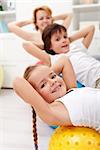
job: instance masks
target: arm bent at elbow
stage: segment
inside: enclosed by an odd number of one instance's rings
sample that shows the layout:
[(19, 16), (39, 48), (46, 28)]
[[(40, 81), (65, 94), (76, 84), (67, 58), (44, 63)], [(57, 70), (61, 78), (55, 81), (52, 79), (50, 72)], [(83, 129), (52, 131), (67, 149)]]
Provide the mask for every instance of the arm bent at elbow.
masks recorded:
[(42, 50), (34, 44), (31, 42), (24, 42), (23, 45), (24, 49), (30, 54), (35, 57), (44, 62), (44, 64), (49, 65), (47, 66), (51, 66), (51, 60), (49, 54), (48, 54), (44, 51)]
[(20, 78), (18, 77), (14, 80), (13, 85), (14, 89), (18, 96), (22, 98), (25, 102), (33, 106), (33, 107), (41, 119), (45, 122), (50, 125), (71, 125), (70, 118), (69, 120), (69, 115), (66, 109), (63, 104), (62, 104), (59, 102), (57, 102), (53, 104), (51, 102), (51, 104), (46, 102), (40, 95), (30, 84), (30, 83), (23, 78)]
[(51, 111), (50, 106), (39, 94), (30, 84), (30, 83), (23, 78), (18, 77), (14, 80), (13, 85), (13, 87), (17, 95), (21, 98), (27, 103), (33, 106), (33, 107), (38, 114), (40, 118), (46, 122), (46, 123), (51, 124), (52, 120), (53, 120), (53, 116), (51, 115)]
[(70, 26), (73, 14), (72, 16), (72, 13), (66, 13), (64, 14), (63, 14), (56, 16), (53, 17), (53, 21), (62, 20), (63, 20), (63, 24), (66, 29)]
[(56, 74), (62, 73), (63, 80), (65, 81), (67, 89), (76, 88), (77, 86), (76, 80), (76, 76), (74, 70), (70, 61), (68, 58), (68, 56), (67, 58), (64, 54), (63, 56), (61, 56), (53, 66), (53, 70), (57, 73)]
[(84, 45), (87, 49), (89, 47), (93, 38), (94, 33), (95, 29), (94, 25), (92, 25), (87, 27), (86, 27), (80, 30), (73, 35), (69, 37), (70, 41), (71, 42), (72, 42), (81, 38), (83, 38), (82, 42), (83, 42)]
[(9, 31), (13, 32), (15, 34), (25, 40), (30, 41), (34, 41), (36, 36), (38, 36), (37, 33), (35, 33), (31, 32), (33, 33), (23, 30), (22, 27), (28, 25), (29, 23), (30, 25), (32, 21), (30, 20), (26, 20), (26, 21), (12, 22), (8, 23), (8, 27)]

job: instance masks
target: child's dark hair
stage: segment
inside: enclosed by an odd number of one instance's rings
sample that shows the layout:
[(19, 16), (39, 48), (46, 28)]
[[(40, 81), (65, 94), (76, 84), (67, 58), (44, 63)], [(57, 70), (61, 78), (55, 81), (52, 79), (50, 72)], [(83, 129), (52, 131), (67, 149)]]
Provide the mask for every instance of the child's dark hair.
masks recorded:
[[(36, 113), (33, 107), (34, 106), (30, 106), (32, 107), (32, 111), (33, 125), (33, 134), (34, 142), (35, 150), (38, 150), (38, 137), (37, 132), (36, 119)], [(28, 81), (29, 78), (33, 70), (41, 64), (35, 64), (37, 65), (27, 67), (24, 73), (23, 77)], [(31, 83), (30, 82), (30, 84), (31, 84)], [(32, 84), (32, 86), (33, 86), (33, 85)]]
[(48, 53), (52, 55), (53, 55), (57, 54), (52, 50), (50, 49), (51, 45), (51, 38), (53, 34), (59, 32), (57, 31), (62, 32), (62, 29), (65, 33), (66, 32), (66, 28), (64, 26), (54, 23), (55, 24), (48, 25), (44, 30), (42, 34), (42, 38), (44, 45), (44, 50)]

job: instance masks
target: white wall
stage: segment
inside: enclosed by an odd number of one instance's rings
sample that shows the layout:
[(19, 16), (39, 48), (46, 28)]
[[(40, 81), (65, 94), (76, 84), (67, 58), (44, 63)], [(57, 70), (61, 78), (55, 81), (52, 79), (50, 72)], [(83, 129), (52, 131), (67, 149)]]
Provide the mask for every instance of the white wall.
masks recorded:
[(34, 63), (38, 61), (36, 60), (38, 59), (34, 58), (25, 51), (22, 46), (22, 42), (23, 40), (17, 36), (12, 33), (1, 33), (0, 36), (0, 63), (2, 66), (4, 70), (4, 80), (3, 87), (12, 87), (13, 80), (14, 80), (16, 76), (22, 76), (25, 69), (28, 65), (34, 64)]
[(52, 9), (53, 15), (64, 13), (69, 12), (67, 11), (72, 11), (72, 0), (60, 0), (62, 1), (54, 0), (16, 0), (16, 19), (19, 20), (28, 18), (32, 18), (32, 13), (35, 8), (39, 6), (46, 5), (50, 7)]

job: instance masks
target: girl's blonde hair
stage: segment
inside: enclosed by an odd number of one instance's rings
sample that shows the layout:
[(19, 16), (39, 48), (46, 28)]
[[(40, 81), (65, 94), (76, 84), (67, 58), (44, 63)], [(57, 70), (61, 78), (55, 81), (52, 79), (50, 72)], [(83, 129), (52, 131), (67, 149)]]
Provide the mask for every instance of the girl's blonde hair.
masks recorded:
[(23, 77), (28, 81), (29, 78), (32, 72), (37, 66), (37, 63), (36, 65), (30, 66), (28, 66), (25, 70)]
[[(37, 133), (36, 120), (36, 113), (33, 107), (34, 106), (31, 106), (32, 110), (33, 126), (33, 136), (34, 142), (35, 150), (38, 150), (38, 137)], [(29, 78), (32, 72), (36, 67), (36, 64), (35, 66), (31, 66), (27, 67), (24, 73), (23, 77), (28, 81)]]
[(48, 15), (52, 16), (52, 12), (50, 8), (47, 6), (43, 6), (36, 8), (33, 12), (33, 22), (35, 26), (36, 30), (38, 30), (39, 29), (37, 25), (36, 26), (37, 19), (36, 15), (39, 10), (41, 10), (45, 11)]
[[(38, 150), (38, 137), (37, 132), (36, 119), (36, 113), (33, 107), (34, 106), (30, 106), (32, 107), (32, 111), (33, 125), (33, 136), (34, 142), (35, 150)], [(23, 77), (28, 81), (29, 78), (32, 72), (33, 71), (39, 66), (43, 64), (38, 63), (35, 65), (27, 67), (24, 73)], [(31, 83), (30, 82), (30, 84), (31, 84)]]

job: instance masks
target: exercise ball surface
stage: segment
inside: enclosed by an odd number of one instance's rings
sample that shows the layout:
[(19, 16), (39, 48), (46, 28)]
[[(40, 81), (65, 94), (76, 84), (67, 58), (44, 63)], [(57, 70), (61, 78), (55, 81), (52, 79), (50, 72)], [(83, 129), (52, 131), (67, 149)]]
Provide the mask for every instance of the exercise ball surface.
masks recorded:
[(3, 83), (3, 78), (4, 80), (3, 73), (3, 69), (1, 65), (0, 68), (0, 89), (2, 87)]
[(100, 150), (100, 134), (94, 130), (89, 128), (81, 127), (57, 127), (59, 128), (55, 129), (52, 135), (49, 143), (49, 147), (48, 150)]

